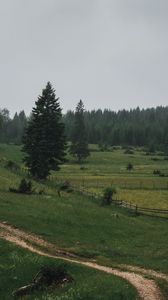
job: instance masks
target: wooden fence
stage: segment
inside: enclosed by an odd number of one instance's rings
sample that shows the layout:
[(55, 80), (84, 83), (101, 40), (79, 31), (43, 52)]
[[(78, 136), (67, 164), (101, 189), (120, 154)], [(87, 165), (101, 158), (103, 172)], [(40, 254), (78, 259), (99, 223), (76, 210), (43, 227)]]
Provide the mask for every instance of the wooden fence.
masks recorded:
[[(164, 216), (168, 218), (168, 209), (150, 208), (141, 207), (136, 204), (133, 204), (133, 203), (121, 200), (112, 200), (112, 205), (119, 206), (117, 207), (122, 207), (128, 210), (136, 215), (141, 214), (148, 214), (158, 216)], [(77, 185), (71, 184), (74, 190), (86, 196), (89, 196), (95, 199), (102, 199), (102, 195), (100, 192), (99, 194), (93, 193), (87, 190), (86, 187), (83, 186), (82, 185), (80, 189)], [(21, 169), (20, 172), (16, 172), (19, 173), (23, 173), (23, 172), (27, 173), (27, 170), (23, 169)], [(49, 181), (56, 181), (54, 180), (55, 178), (51, 176), (50, 176)], [(57, 182), (58, 183), (59, 183), (58, 179)], [(62, 181), (61, 179), (60, 184)]]
[[(141, 214), (147, 214), (159, 216), (160, 215), (165, 215), (166, 218), (166, 215), (168, 219), (168, 211), (167, 209), (151, 208), (142, 207), (137, 205), (138, 204), (133, 204), (133, 203), (122, 200), (112, 200), (112, 203), (110, 204), (120, 207), (122, 207), (132, 212), (136, 215)], [(102, 198), (102, 194), (98, 194), (90, 192), (82, 188), (83, 189), (80, 189), (73, 185), (73, 187), (76, 191), (81, 193), (82, 194), (86, 196), (89, 196), (96, 199), (100, 199)]]
[(163, 215), (163, 214), (168, 216), (168, 210), (161, 209), (157, 208), (149, 208), (141, 207), (137, 205), (121, 200), (113, 200), (112, 203), (113, 204), (117, 206), (123, 207), (130, 210), (131, 211), (132, 211), (136, 214), (150, 214), (161, 215), (159, 214)]

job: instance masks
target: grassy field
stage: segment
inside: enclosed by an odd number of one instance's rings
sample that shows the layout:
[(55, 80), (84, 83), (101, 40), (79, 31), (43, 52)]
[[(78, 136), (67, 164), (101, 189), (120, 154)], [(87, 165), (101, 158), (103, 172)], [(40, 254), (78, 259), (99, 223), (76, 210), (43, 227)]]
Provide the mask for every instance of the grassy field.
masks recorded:
[[(106, 185), (108, 186), (116, 180), (117, 192), (116, 197), (120, 198), (140, 204), (146, 207), (155, 207), (168, 209), (168, 190), (166, 189), (167, 177), (156, 177), (152, 174), (154, 169), (158, 169), (167, 174), (167, 163), (162, 156), (157, 156), (158, 161), (152, 160), (150, 156), (146, 156), (143, 152), (136, 151), (132, 158), (128, 155), (124, 154), (122, 149), (111, 152), (92, 152), (91, 157), (82, 168), (71, 160), (67, 164), (63, 166), (60, 172), (53, 173), (50, 180), (46, 184), (33, 183), (36, 190), (44, 189), (45, 193), (44, 195), (35, 194), (30, 196), (26, 195), (10, 193), (8, 190), (10, 186), (15, 186), (20, 182), (21, 174), (16, 174), (4, 168), (4, 161), (10, 159), (21, 164), (21, 157), (20, 148), (16, 146), (11, 146), (1, 145), (0, 148), (1, 165), (0, 170), (0, 201), (1, 205), (0, 214), (0, 221), (7, 221), (16, 226), (43, 236), (46, 239), (58, 245), (83, 257), (113, 266), (122, 263), (137, 265), (162, 271), (168, 274), (168, 243), (167, 239), (168, 229), (168, 220), (164, 218), (141, 215), (137, 216), (122, 208), (110, 207), (102, 207), (99, 199), (84, 196), (75, 191), (71, 193), (62, 192), (60, 198), (55, 187), (58, 181), (67, 179), (78, 187), (82, 186), (87, 190), (92, 190), (100, 193)], [(95, 282), (97, 296), (99, 289), (97, 286), (101, 285), (98, 280), (99, 275), (95, 272), (93, 284), (87, 279), (93, 271), (84, 270), (86, 285), (91, 283), (90, 292)], [(33, 255), (13, 248), (15, 253), (17, 250), (18, 256), (23, 255), (33, 260), (32, 265), (32, 270), (37, 268), (39, 261), (35, 259), (35, 264), (33, 259)], [(120, 290), (121, 294), (113, 299), (127, 299), (126, 294), (123, 298), (119, 280), (116, 286), (116, 293)], [(126, 169), (126, 164), (131, 161), (135, 167), (135, 171), (129, 172)], [(4, 248), (12, 249), (13, 246), (1, 242), (1, 254)], [(77, 278), (80, 271), (78, 267), (70, 266), (76, 277)], [(1, 256), (1, 268), (3, 269), (6, 264), (5, 257)], [(135, 183), (139, 182), (140, 179), (145, 184), (137, 187)], [(108, 286), (110, 281), (106, 276), (102, 276)], [(9, 282), (8, 272), (6, 271), (6, 282)], [(9, 251), (4, 250), (3, 255), (9, 255)], [(25, 283), (23, 281), (16, 282), (19, 286)], [(85, 298), (83, 295), (80, 299), (94, 299), (92, 294), (92, 298)], [(106, 298), (99, 299), (111, 299), (108, 293)], [(149, 187), (150, 182), (155, 182), (155, 187), (151, 184)], [(83, 287), (79, 281), (79, 283), (79, 290)], [(134, 295), (134, 289), (128, 294)], [(30, 270), (26, 276), (33, 274)], [(52, 298), (55, 299), (65, 299), (63, 298)], [(29, 277), (25, 277), (26, 282)], [(112, 286), (111, 290), (115, 291)]]
[[(144, 152), (139, 150), (134, 151), (134, 155), (124, 154), (124, 150), (119, 149), (111, 152), (91, 152), (91, 156), (83, 166), (74, 163), (71, 157), (68, 163), (62, 166), (61, 172), (52, 175), (52, 180), (68, 180), (76, 186), (91, 192), (101, 194), (104, 188), (111, 185), (116, 186), (118, 192), (116, 198), (136, 204), (140, 206), (164, 209), (168, 209), (168, 162), (165, 157), (157, 154), (155, 155), (148, 155)], [(126, 169), (127, 165), (130, 161), (133, 164), (134, 168), (131, 172)], [(159, 170), (165, 177), (153, 175), (153, 170)]]
[[(68, 283), (62, 286), (48, 290), (44, 290), (43, 292), (34, 293), (29, 296), (24, 297), (24, 299), (31, 300), (39, 299), (58, 300), (78, 300), (83, 299), (92, 300), (103, 299), (107, 300), (112, 299), (120, 300), (125, 299), (131, 300), (138, 299), (137, 294), (133, 287), (125, 281), (113, 276), (101, 273), (85, 267), (81, 267), (66, 263), (64, 266), (73, 279), (73, 283)], [(1, 279), (0, 284), (0, 299), (7, 300), (13, 299), (12, 293), (17, 289), (32, 282), (32, 280), (42, 267), (47, 266), (54, 266), (63, 265), (60, 261), (37, 256), (24, 250), (20, 249), (13, 245), (9, 244), (5, 241), (1, 241), (0, 246), (0, 275)]]

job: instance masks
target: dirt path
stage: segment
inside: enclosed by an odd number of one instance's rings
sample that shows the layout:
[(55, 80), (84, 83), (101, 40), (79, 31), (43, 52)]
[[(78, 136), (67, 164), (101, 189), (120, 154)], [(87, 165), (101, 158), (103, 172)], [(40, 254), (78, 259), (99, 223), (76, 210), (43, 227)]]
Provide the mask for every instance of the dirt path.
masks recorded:
[(122, 269), (126, 269), (126, 270), (134, 272), (139, 273), (150, 276), (150, 277), (159, 278), (157, 279), (162, 279), (168, 282), (168, 275), (167, 275), (163, 273), (148, 269), (145, 269), (141, 267), (134, 266), (121, 264), (121, 265), (118, 266)]
[(136, 288), (138, 292), (140, 297), (145, 300), (162, 300), (163, 298), (159, 289), (154, 280), (145, 278), (141, 274), (137, 274), (134, 272), (140, 273), (158, 278), (161, 278), (168, 281), (168, 277), (167, 275), (150, 270), (146, 270), (142, 268), (124, 265), (118, 266), (125, 269), (127, 271), (123, 271), (119, 269), (108, 267), (106, 267), (90, 261), (83, 261), (73, 254), (61, 249), (59, 249), (54, 245), (45, 241), (41, 238), (38, 237), (33, 234), (27, 233), (17, 228), (15, 228), (5, 223), (0, 223), (0, 237), (21, 247), (29, 250), (30, 251), (46, 257), (55, 258), (89, 267), (106, 273), (115, 275), (127, 280)]

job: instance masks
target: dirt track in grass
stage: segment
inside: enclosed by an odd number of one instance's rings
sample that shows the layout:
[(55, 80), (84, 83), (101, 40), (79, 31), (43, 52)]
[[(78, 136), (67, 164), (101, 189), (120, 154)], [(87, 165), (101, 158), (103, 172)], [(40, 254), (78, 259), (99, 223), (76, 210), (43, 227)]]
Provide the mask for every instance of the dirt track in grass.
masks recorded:
[(58, 259), (92, 268), (100, 271), (120, 277), (128, 281), (136, 288), (141, 299), (148, 300), (160, 300), (164, 299), (159, 288), (153, 279), (144, 278), (144, 274), (153, 278), (159, 278), (164, 280), (168, 282), (168, 275), (151, 270), (149, 270), (135, 266), (125, 265), (119, 265), (118, 268), (114, 268), (103, 266), (91, 261), (81, 260), (81, 258), (73, 254), (62, 249), (57, 248), (55, 245), (48, 242), (39, 237), (34, 234), (25, 232), (4, 222), (0, 224), (0, 237), (19, 246), (39, 255), (48, 257)]

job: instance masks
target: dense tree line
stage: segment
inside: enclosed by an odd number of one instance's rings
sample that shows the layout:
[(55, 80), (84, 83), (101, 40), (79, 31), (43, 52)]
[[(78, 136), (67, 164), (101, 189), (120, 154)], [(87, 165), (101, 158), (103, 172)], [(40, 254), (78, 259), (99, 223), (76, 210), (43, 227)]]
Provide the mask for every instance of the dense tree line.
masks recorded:
[(1, 127), (0, 132), (0, 142), (3, 143), (11, 143), (20, 144), (21, 142), (24, 131), (25, 128), (27, 123), (27, 119), (24, 111), (22, 111), (19, 113), (15, 113), (14, 117), (12, 119), (8, 110), (7, 109), (4, 109), (0, 110), (0, 123)]
[[(90, 111), (84, 111), (84, 119), (88, 142), (103, 145), (144, 146), (149, 146), (147, 147), (163, 150), (168, 147), (168, 107), (161, 107), (140, 110), (139, 108), (128, 110), (123, 110), (116, 112), (107, 109), (103, 110), (99, 109)], [(27, 121), (24, 111), (23, 111), (11, 118), (7, 109), (0, 110), (0, 121), (1, 125), (0, 136), (0, 142), (4, 142), (21, 143), (21, 140)], [(68, 141), (73, 141), (74, 133), (75, 111), (69, 111), (62, 117), (65, 124), (65, 133)]]
[[(162, 150), (168, 145), (168, 107), (163, 107), (159, 106), (161, 107), (140, 110), (139, 108), (133, 109), (129, 111), (123, 110), (116, 112), (105, 109), (103, 112), (100, 108), (99, 110), (85, 111), (84, 114), (85, 125), (88, 137), (88, 143), (94, 143), (104, 145), (142, 146), (146, 146)], [(69, 140), (72, 140), (73, 132), (73, 128), (74, 112), (69, 110), (65, 116), (64, 114), (64, 119), (66, 130), (66, 134)]]

